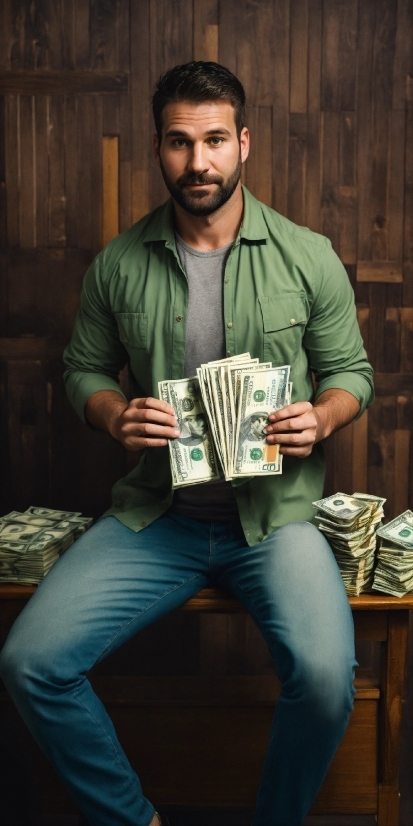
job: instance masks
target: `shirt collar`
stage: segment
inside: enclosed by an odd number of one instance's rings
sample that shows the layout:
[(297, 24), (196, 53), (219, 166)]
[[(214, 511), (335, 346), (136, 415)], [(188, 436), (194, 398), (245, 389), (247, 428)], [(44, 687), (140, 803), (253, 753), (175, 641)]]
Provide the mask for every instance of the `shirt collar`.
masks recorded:
[[(261, 241), (266, 240), (269, 236), (268, 228), (264, 219), (260, 203), (249, 191), (244, 185), (242, 187), (244, 202), (244, 214), (242, 223), (235, 241), (235, 246), (243, 239), (251, 241)], [(173, 202), (171, 197), (163, 205), (156, 210), (143, 235), (143, 242), (161, 241), (165, 241), (167, 246), (175, 246), (173, 212)]]

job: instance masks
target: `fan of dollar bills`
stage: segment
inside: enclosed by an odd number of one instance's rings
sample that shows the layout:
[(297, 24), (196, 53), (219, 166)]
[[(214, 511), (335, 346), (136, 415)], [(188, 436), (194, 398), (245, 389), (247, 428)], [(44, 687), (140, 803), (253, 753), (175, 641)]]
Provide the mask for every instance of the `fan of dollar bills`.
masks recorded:
[(374, 575), (373, 588), (375, 590), (400, 597), (413, 590), (413, 511), (407, 510), (387, 524), (381, 527), (377, 532), (380, 539), (380, 544), (377, 557), (377, 565)]
[(266, 441), (265, 429), (270, 414), (290, 403), (292, 384), (289, 380), (290, 365), (273, 368), (271, 362), (261, 363), (248, 353), (204, 364), (197, 370), (197, 377), (159, 382), (159, 397), (173, 407), (180, 432), (180, 437), (169, 442), (173, 488), (217, 480), (223, 476), (228, 480), (236, 477), (275, 474), (282, 474), (282, 456), (277, 445), (269, 445)]
[(0, 518), (0, 581), (5, 582), (39, 583), (62, 554), (75, 540), (91, 526), (93, 519), (82, 516), (80, 512), (60, 511), (30, 506), (24, 513), (14, 511)]
[(357, 492), (351, 495), (340, 493), (312, 503), (317, 510), (316, 518), (319, 529), (324, 533), (332, 548), (345, 585), (347, 595), (355, 596), (372, 589), (376, 546), (376, 533), (383, 516), (383, 505), (387, 499)]

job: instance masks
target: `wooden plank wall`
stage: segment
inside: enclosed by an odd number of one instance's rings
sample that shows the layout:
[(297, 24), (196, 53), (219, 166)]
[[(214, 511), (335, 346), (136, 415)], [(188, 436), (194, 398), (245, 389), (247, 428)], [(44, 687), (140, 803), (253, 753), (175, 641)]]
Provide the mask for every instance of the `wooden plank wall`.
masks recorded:
[[(96, 517), (108, 506), (111, 483), (125, 473), (132, 460), (109, 438), (83, 426), (70, 408), (63, 389), (61, 353), (70, 336), (85, 269), (104, 243), (163, 201), (167, 194), (151, 153), (152, 119), (149, 102), (158, 76), (172, 65), (195, 59), (218, 60), (237, 74), (246, 88), (252, 150), (242, 178), (256, 196), (296, 222), (327, 235), (344, 262), (356, 294), (360, 323), (368, 353), (376, 371), (377, 400), (367, 414), (329, 440), (327, 492), (362, 490), (387, 496), (386, 514), (390, 518), (413, 504), (411, 423), (413, 418), (413, 0), (2, 0), (0, 14), (0, 513), (34, 504), (79, 510)], [(268, 673), (272, 668), (266, 647), (248, 617), (204, 617), (181, 628), (181, 620), (171, 623), (188, 654), (182, 667), (186, 673)], [(129, 657), (115, 659), (114, 671), (142, 662), (141, 650), (161, 652), (161, 673), (175, 673), (177, 658), (150, 631), (147, 639), (133, 644)]]
[(218, 60), (238, 74), (246, 89), (253, 150), (242, 177), (254, 194), (293, 220), (328, 235), (345, 264), (356, 293), (360, 322), (368, 351), (376, 371), (376, 404), (361, 420), (337, 434), (328, 446), (329, 464), (327, 491), (361, 489), (386, 495), (389, 518), (412, 504), (412, 452), (411, 443), (413, 356), (413, 99), (412, 0), (173, 0), (29, 2), (8, 0), (2, 4), (0, 32), (0, 209), (1, 261), (0, 290), (1, 508), (22, 508), (33, 502), (77, 508), (97, 516), (106, 506), (111, 483), (127, 469), (127, 459), (109, 440), (82, 427), (69, 409), (62, 387), (60, 354), (70, 335), (85, 268), (104, 243), (161, 202), (167, 193), (151, 154), (152, 120), (149, 103), (156, 79), (168, 66), (194, 58)]

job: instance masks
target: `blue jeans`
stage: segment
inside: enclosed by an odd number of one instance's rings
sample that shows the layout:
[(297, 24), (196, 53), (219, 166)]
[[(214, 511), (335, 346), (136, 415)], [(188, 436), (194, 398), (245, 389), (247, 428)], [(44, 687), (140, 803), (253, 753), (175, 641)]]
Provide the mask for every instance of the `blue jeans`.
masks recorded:
[(168, 514), (137, 534), (112, 517), (100, 520), (62, 556), (46, 577), (13, 626), (1, 655), (1, 672), (6, 685), (28, 727), (93, 826), (149, 826), (155, 811), (123, 752), (108, 714), (86, 678), (88, 670), (144, 627), (169, 612), (208, 585), (225, 586), (245, 605), (266, 639), (282, 683), (282, 692), (276, 707), (253, 826), (300, 826), (315, 797), (346, 728), (353, 701), (354, 643), (352, 617), (342, 580), (330, 548), (322, 534), (310, 523), (294, 523), (280, 528), (256, 547), (247, 547), (240, 527), (229, 523), (205, 522)]

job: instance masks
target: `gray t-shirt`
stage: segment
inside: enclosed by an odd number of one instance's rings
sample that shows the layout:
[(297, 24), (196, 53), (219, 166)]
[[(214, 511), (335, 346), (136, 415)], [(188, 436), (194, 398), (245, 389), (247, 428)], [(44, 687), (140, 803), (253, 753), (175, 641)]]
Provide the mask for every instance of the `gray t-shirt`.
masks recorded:
[[(175, 234), (178, 254), (188, 281), (189, 295), (186, 325), (186, 346), (184, 372), (185, 377), (196, 376), (196, 369), (202, 363), (225, 358), (225, 341), (223, 311), (223, 278), (226, 262), (232, 243), (216, 250), (205, 252), (194, 249), (186, 244), (179, 236)], [(213, 483), (195, 485), (175, 491), (171, 511), (191, 518), (234, 521), (239, 517), (234, 494), (230, 482), (221, 481)]]

